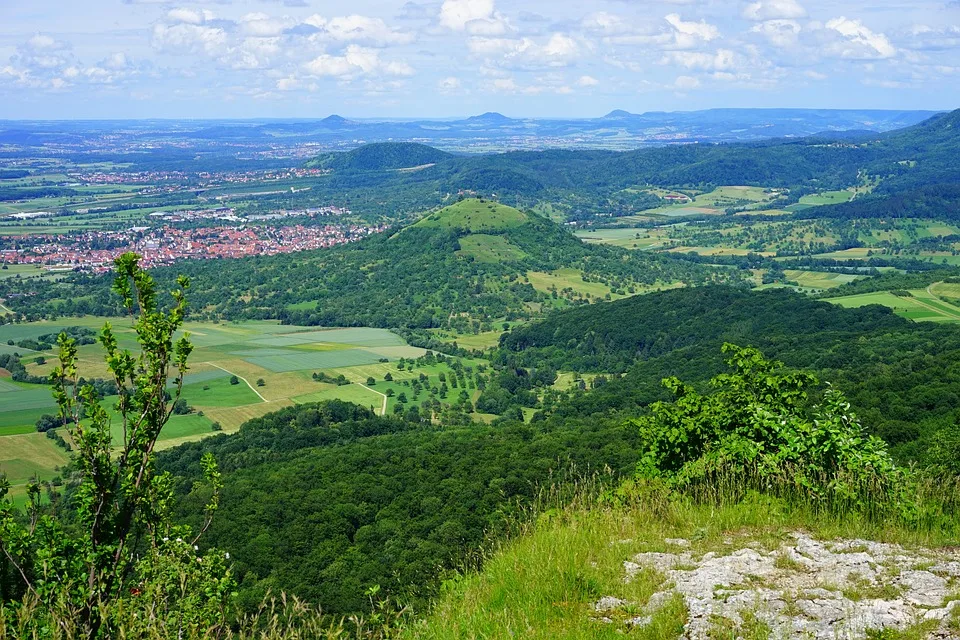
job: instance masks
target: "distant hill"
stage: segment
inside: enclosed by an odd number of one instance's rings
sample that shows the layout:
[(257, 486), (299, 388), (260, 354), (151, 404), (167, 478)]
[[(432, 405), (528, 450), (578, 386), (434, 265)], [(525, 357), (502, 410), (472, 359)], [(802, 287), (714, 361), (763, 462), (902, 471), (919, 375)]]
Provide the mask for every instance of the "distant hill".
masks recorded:
[(467, 118), (465, 122), (472, 124), (479, 123), (491, 125), (507, 124), (512, 122), (514, 120), (497, 112), (487, 112), (480, 115)]
[(308, 162), (306, 166), (330, 169), (337, 171), (381, 171), (411, 168), (436, 163), (454, 156), (429, 146), (416, 143), (392, 143), (388, 142), (365, 145), (349, 152), (324, 154)]

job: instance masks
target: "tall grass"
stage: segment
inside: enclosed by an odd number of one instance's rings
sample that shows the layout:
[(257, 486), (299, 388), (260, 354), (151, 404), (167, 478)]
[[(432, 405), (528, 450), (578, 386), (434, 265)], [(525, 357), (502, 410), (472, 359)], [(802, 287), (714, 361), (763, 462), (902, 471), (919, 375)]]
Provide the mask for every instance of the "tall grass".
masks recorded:
[[(113, 640), (263, 640), (392, 640), (399, 637), (407, 610), (384, 603), (376, 607), (374, 613), (363, 616), (334, 617), (298, 599), (282, 596), (278, 598), (267, 597), (255, 613), (241, 617), (234, 625), (220, 625), (203, 628), (173, 628), (160, 622), (161, 614), (150, 607), (128, 610), (122, 602), (103, 608), (113, 630), (101, 636)], [(0, 640), (89, 640), (68, 607), (52, 610), (28, 599), (21, 603), (5, 604), (7, 616), (0, 615)]]

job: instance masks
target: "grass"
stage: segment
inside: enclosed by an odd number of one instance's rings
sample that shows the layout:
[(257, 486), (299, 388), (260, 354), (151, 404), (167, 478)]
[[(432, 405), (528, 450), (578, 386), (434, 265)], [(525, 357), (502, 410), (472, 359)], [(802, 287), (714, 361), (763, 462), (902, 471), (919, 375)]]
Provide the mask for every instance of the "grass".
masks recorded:
[(614, 229), (594, 229), (576, 232), (576, 236), (582, 240), (589, 243), (612, 245), (624, 248), (646, 250), (656, 248), (663, 243), (664, 237), (658, 229), (638, 228), (618, 228)]
[[(517, 537), (489, 551), (481, 571), (469, 571), (446, 583), (440, 597), (425, 619), (408, 631), (406, 638), (430, 640), (461, 638), (596, 638), (635, 637), (665, 639), (681, 637), (686, 614), (681, 601), (674, 600), (664, 609), (675, 624), (654, 625), (630, 631), (623, 625), (624, 619), (647, 613), (644, 606), (655, 592), (670, 591), (670, 584), (653, 570), (641, 570), (633, 580), (626, 582), (623, 563), (641, 552), (674, 552), (664, 541), (675, 537), (690, 541), (694, 558), (709, 552), (722, 553), (755, 544), (773, 550), (800, 529), (822, 539), (871, 539), (908, 545), (952, 545), (953, 539), (935, 530), (913, 531), (887, 521), (869, 521), (852, 513), (842, 517), (809, 511), (771, 497), (750, 494), (738, 502), (699, 504), (657, 490), (641, 494), (624, 506), (600, 506), (594, 497), (580, 497), (565, 507), (551, 499), (543, 501), (539, 515), (520, 526)], [(710, 638), (770, 638), (771, 629), (752, 612), (742, 611), (743, 624), (735, 628), (724, 620), (716, 620)], [(622, 611), (597, 615), (591, 605), (606, 595), (626, 601)], [(862, 587), (858, 595), (864, 598), (889, 595), (889, 588)], [(597, 623), (599, 615), (606, 615), (613, 622)], [(911, 638), (924, 636), (900, 635), (877, 637)]]
[(890, 292), (878, 292), (827, 299), (831, 303), (850, 308), (866, 306), (872, 304), (877, 304), (891, 308), (899, 315), (917, 321), (951, 322), (960, 322), (960, 307), (956, 307), (923, 290), (913, 290), (910, 297), (897, 296)]
[(812, 271), (785, 270), (786, 275), (789, 280), (797, 282), (801, 288), (822, 289), (827, 289), (834, 288), (861, 278), (859, 276), (846, 274)]
[(596, 298), (602, 298), (609, 294), (614, 299), (619, 299), (624, 296), (612, 295), (611, 288), (600, 282), (585, 282), (579, 270), (568, 268), (562, 268), (549, 272), (539, 272), (531, 271), (526, 274), (532, 286), (539, 291), (548, 292), (553, 288), (560, 290), (569, 288), (579, 293)]
[(473, 257), (477, 262), (488, 263), (509, 262), (522, 260), (527, 257), (526, 253), (502, 236), (483, 234), (472, 234), (458, 240), (461, 248), (456, 255)]
[(491, 201), (482, 202), (477, 199), (466, 199), (430, 215), (417, 222), (414, 226), (430, 228), (461, 229), (476, 233), (513, 228), (528, 223), (528, 216), (519, 210)]
[(223, 377), (212, 380), (184, 385), (182, 396), (189, 405), (203, 408), (212, 407), (234, 407), (259, 403), (263, 401), (244, 383), (234, 385), (230, 383), (230, 375), (222, 371)]
[(37, 476), (42, 480), (49, 480), (56, 475), (56, 468), (65, 465), (69, 460), (68, 454), (44, 434), (34, 432), (30, 433), (3, 436), (0, 448), (0, 473), (5, 473), (12, 486), (24, 486), (32, 477)]
[(828, 191), (819, 193), (806, 195), (800, 198), (799, 204), (817, 206), (843, 203), (851, 201), (855, 194), (853, 191), (845, 190), (840, 191)]
[[(424, 350), (408, 346), (402, 338), (387, 330), (370, 328), (329, 328), (291, 326), (265, 321), (220, 323), (190, 321), (184, 326), (196, 348), (190, 359), (191, 369), (185, 382), (184, 400), (205, 413), (205, 417), (176, 417), (163, 432), (163, 447), (210, 435), (212, 421), (220, 422), (224, 431), (235, 431), (245, 421), (292, 404), (296, 399), (316, 393), (319, 387), (311, 378), (312, 373), (320, 370), (342, 372), (351, 380), (363, 382), (372, 371), (379, 380), (387, 369), (396, 372), (395, 364), (380, 363), (385, 359), (392, 363), (401, 358), (415, 358), (423, 355)], [(9, 379), (0, 379), (0, 427), (17, 433), (31, 430), (39, 417), (56, 409), (50, 390), (46, 386), (13, 384)], [(16, 341), (56, 332), (66, 326), (84, 326), (99, 330), (107, 318), (84, 317), (42, 322), (0, 326), (0, 347), (5, 348), (7, 339)], [(109, 376), (100, 345), (79, 346), (80, 374), (88, 378)], [(322, 399), (362, 400), (363, 405), (381, 407), (382, 396), (336, 388), (324, 394)], [(127, 319), (110, 319), (122, 348), (136, 350), (136, 341)], [(55, 365), (55, 354), (47, 353), (48, 364), (41, 366), (29, 362), (26, 367), (31, 374), (46, 375)], [(230, 375), (240, 376), (253, 385), (262, 377), (266, 386), (256, 388), (266, 402), (246, 384), (229, 385)]]

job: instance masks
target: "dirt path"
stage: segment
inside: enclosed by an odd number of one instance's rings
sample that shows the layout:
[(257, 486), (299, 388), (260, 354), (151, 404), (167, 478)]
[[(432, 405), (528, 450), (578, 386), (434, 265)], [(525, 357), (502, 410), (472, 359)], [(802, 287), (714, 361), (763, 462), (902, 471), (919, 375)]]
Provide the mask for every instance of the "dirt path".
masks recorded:
[(263, 402), (267, 403), (272, 402), (265, 398), (254, 386), (250, 384), (248, 380), (241, 376), (232, 372), (225, 368), (221, 366), (211, 362), (204, 362), (203, 364), (209, 365), (235, 376), (239, 379), (243, 381)]
[(387, 403), (388, 399), (386, 395), (371, 388), (361, 383), (356, 383), (361, 387), (367, 390), (382, 396), (383, 399), (381, 412), (381, 416), (385, 416), (387, 409)]

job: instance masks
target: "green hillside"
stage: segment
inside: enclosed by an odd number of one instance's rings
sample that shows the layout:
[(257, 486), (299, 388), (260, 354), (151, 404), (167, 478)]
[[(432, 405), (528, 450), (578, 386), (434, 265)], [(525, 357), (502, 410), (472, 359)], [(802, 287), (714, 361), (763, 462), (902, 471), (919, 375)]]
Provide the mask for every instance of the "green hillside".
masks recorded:
[[(720, 271), (669, 257), (585, 244), (561, 226), (538, 215), (479, 200), (464, 200), (399, 231), (374, 235), (354, 244), (303, 253), (233, 260), (227, 270), (217, 261), (186, 262), (155, 271), (164, 288), (178, 273), (190, 276), (194, 283), (191, 295), (196, 316), (238, 319), (279, 319), (291, 324), (396, 328), (452, 328), (462, 332), (493, 330), (494, 323), (543, 316), (550, 309), (595, 301), (597, 296), (555, 295), (548, 289), (535, 287), (526, 274), (569, 270), (624, 295), (663, 286), (739, 281), (743, 276), (737, 271)], [(110, 278), (85, 276), (51, 283), (30, 282), (31, 296), (19, 298), (18, 305), (25, 313), (71, 315), (82, 313), (110, 316), (119, 313), (107, 292)]]
[(466, 199), (425, 217), (413, 226), (427, 228), (454, 229), (474, 233), (512, 229), (531, 222), (531, 214), (524, 213), (512, 207), (506, 206), (499, 203), (480, 199)]
[(306, 163), (306, 167), (329, 169), (340, 172), (377, 171), (384, 171), (413, 168), (436, 163), (454, 156), (429, 146), (415, 143), (375, 143), (362, 146), (349, 152), (324, 154)]

